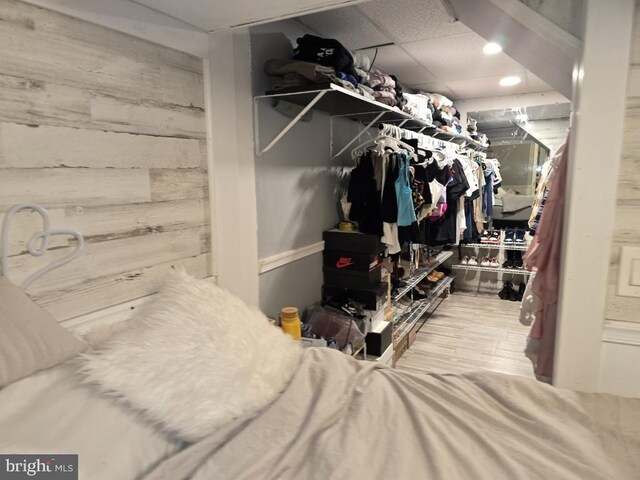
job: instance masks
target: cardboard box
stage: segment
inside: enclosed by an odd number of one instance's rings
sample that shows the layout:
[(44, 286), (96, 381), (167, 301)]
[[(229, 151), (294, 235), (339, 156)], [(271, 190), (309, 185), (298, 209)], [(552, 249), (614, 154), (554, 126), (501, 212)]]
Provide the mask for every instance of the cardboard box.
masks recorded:
[(417, 325), (413, 327), (413, 329), (409, 332), (408, 337), (408, 348), (411, 348), (417, 337), (417, 333), (419, 329), (419, 325)]

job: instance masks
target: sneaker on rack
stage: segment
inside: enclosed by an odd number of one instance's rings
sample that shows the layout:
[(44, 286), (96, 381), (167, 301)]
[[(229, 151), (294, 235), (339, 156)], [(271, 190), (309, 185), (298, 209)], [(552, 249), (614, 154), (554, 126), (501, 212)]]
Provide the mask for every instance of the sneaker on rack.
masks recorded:
[(470, 259), (469, 257), (468, 264), (470, 266), (476, 266), (480, 263), (478, 261), (475, 257), (471, 257)]
[(465, 256), (461, 259), (460, 264), (463, 265), (468, 265), (469, 261), (469, 257), (467, 256)]
[(525, 243), (525, 233), (526, 233), (525, 229), (521, 228), (517, 228), (516, 230), (515, 228), (515, 234), (514, 243), (524, 245)]
[(492, 230), (489, 237), (488, 243), (495, 244), (496, 244), (500, 243), (501, 235), (501, 231), (499, 230)]
[(516, 229), (512, 227), (508, 227), (505, 231), (504, 243), (507, 244), (511, 244), (515, 242), (515, 239)]
[(482, 261), (480, 265), (484, 267), (491, 267), (491, 261), (489, 257), (485, 257)]
[(445, 273), (437, 270), (433, 272), (432, 275), (438, 279), (438, 281), (445, 277)]
[(428, 297), (428, 294), (423, 292), (416, 288), (414, 288), (412, 292), (413, 298), (416, 300), (420, 300), (424, 299)]
[(496, 257), (494, 257), (490, 259), (490, 267), (497, 268), (501, 267), (500, 266), (500, 264), (498, 261)]
[(513, 262), (514, 258), (513, 254), (514, 252), (510, 250), (507, 250), (507, 259), (502, 265), (503, 268), (509, 268), (509, 269), (513, 268)]
[(489, 243), (490, 236), (490, 232), (489, 230), (485, 230), (482, 235), (480, 239), (480, 243)]
[(513, 254), (513, 268), (520, 269), (522, 269), (524, 265), (523, 266), (522, 252), (518, 251), (514, 251)]

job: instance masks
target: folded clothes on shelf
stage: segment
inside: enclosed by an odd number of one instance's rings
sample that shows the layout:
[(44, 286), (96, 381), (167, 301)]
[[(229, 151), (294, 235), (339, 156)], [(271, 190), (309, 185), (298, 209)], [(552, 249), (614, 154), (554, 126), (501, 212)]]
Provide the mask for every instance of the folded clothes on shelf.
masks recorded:
[(321, 83), (334, 83), (351, 90), (355, 90), (355, 86), (349, 81), (339, 78), (333, 68), (317, 64), (304, 61), (281, 59), (270, 59), (265, 62), (264, 67), (264, 72), (272, 78), (272, 86), (273, 90), (282, 90), (290, 88), (301, 87)]

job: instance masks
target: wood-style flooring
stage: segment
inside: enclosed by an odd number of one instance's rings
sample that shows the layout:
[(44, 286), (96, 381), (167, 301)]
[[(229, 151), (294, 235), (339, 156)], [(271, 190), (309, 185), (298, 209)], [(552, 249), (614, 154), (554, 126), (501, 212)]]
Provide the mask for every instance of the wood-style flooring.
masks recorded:
[(499, 299), (497, 295), (457, 292), (449, 296), (428, 319), (418, 333), (414, 344), (398, 361), (396, 368), (417, 373), (462, 373), (479, 370), (534, 377), (531, 362), (524, 356), (523, 352), (530, 327), (519, 324), (519, 302), (512, 302)]

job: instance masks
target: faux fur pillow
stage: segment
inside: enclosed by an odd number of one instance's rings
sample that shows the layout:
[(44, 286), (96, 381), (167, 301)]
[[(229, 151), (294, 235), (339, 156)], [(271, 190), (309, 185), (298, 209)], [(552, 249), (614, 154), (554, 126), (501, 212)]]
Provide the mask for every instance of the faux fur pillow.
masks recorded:
[(269, 324), (267, 318), (257, 309), (249, 306), (232, 294), (218, 287), (209, 280), (198, 280), (182, 272), (175, 272), (149, 308), (142, 311), (121, 331), (115, 334), (100, 351), (86, 355), (83, 371), (89, 380), (98, 384), (105, 390), (121, 397), (184, 440), (195, 441), (203, 438), (234, 418), (258, 409), (269, 403), (283, 390), (293, 374), (301, 354), (301, 346), (278, 329)]

